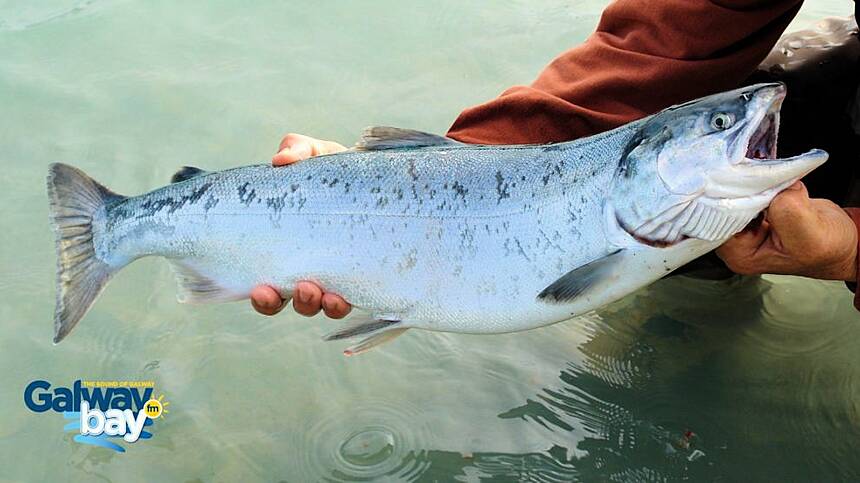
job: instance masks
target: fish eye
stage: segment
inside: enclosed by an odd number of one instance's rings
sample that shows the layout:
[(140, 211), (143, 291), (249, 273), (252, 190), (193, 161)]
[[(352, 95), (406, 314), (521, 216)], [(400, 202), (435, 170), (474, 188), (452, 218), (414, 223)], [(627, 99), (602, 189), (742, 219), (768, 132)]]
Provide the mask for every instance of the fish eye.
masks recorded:
[(731, 114), (727, 113), (717, 113), (712, 117), (711, 121), (711, 125), (714, 129), (719, 130), (725, 130), (731, 127), (734, 123), (734, 118)]

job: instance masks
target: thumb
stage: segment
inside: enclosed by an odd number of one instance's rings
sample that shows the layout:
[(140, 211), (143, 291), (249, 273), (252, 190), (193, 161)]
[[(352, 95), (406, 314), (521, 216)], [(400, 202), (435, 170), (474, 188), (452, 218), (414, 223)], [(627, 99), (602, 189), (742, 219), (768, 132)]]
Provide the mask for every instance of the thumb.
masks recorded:
[(775, 196), (766, 212), (766, 218), (776, 236), (774, 241), (778, 249), (790, 251), (794, 248), (806, 246), (808, 240), (813, 239), (819, 229), (816, 212), (813, 207), (807, 190), (804, 184), (799, 181)]
[(281, 142), (278, 151), (272, 159), (273, 165), (278, 166), (289, 164), (306, 159), (314, 155), (314, 139), (300, 134), (290, 133), (285, 136)]
[(320, 140), (308, 136), (292, 133), (285, 136), (281, 142), (278, 153), (272, 159), (273, 165), (278, 166), (294, 163), (308, 158), (314, 156), (337, 153), (347, 149), (338, 143), (331, 141)]

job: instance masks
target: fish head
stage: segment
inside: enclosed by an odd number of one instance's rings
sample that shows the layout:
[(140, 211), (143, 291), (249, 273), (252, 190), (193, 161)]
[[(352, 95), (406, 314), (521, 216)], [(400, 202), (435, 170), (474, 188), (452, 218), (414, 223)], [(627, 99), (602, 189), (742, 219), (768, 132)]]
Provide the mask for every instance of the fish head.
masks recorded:
[(644, 121), (623, 152), (613, 182), (610, 200), (618, 225), (640, 242), (661, 246), (670, 245), (688, 238), (697, 238), (710, 241), (725, 240), (739, 231), (769, 204), (774, 196), (826, 161), (828, 154), (818, 149), (787, 158), (776, 158), (780, 109), (786, 94), (785, 85), (778, 83), (754, 85), (710, 96), (666, 109)]

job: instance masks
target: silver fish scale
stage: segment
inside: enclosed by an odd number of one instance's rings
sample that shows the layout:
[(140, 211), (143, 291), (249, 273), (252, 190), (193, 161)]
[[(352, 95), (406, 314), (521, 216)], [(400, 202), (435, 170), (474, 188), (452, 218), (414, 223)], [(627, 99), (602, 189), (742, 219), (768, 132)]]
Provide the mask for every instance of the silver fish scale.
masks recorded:
[(403, 327), (476, 333), (515, 331), (552, 323), (570, 317), (569, 308), (536, 301), (536, 294), (568, 271), (607, 254), (601, 207), (621, 152), (639, 123), (601, 135), (565, 144), (522, 147), (436, 147), (343, 153), (310, 159), (289, 167), (251, 166), (206, 174), (109, 205), (95, 231), (96, 254), (115, 267), (147, 254), (163, 256), (214, 282), (218, 290), (199, 302), (245, 298), (253, 286), (263, 283), (277, 287), (286, 295), (299, 280), (312, 280), (375, 316), (403, 320)]

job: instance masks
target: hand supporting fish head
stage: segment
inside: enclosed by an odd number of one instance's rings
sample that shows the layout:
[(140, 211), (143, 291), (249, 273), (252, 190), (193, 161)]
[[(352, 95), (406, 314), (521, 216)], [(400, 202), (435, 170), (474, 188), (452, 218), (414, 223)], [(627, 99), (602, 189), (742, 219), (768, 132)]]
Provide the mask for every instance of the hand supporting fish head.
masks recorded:
[(614, 180), (608, 206), (621, 228), (639, 242), (657, 246), (667, 246), (689, 238), (716, 241), (728, 239), (766, 208), (775, 195), (826, 161), (828, 154), (818, 149), (788, 158), (777, 158), (777, 138), (780, 108), (786, 93), (784, 84), (758, 84), (704, 98), (669, 108), (647, 119), (622, 154)]

